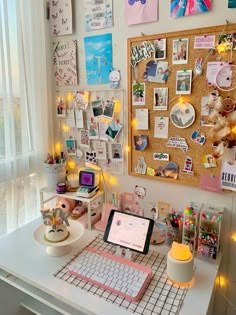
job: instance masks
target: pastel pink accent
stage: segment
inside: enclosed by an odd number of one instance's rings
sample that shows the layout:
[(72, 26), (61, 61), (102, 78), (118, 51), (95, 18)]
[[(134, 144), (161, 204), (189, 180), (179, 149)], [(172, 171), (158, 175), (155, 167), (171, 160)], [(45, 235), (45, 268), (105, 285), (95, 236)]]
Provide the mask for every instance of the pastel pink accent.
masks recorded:
[(118, 256), (112, 255), (108, 253), (104, 252), (92, 247), (87, 247), (85, 250), (96, 253), (99, 253), (101, 256), (106, 257), (113, 260), (118, 262), (129, 266), (141, 271), (148, 273), (148, 276), (141, 289), (136, 297), (132, 297), (117, 290), (111, 288), (105, 285), (86, 277), (79, 274), (75, 272), (68, 270), (68, 274), (69, 273), (77, 277), (94, 284), (107, 290), (118, 295), (135, 302), (139, 300), (141, 298), (145, 291), (152, 277), (152, 270), (148, 267), (123, 258)]
[(105, 203), (107, 204), (103, 204), (103, 207), (101, 216), (101, 220), (95, 224), (95, 228), (100, 231), (105, 231), (107, 223), (110, 213), (112, 209), (117, 210), (121, 210), (120, 207), (116, 207), (111, 204), (113, 203)]

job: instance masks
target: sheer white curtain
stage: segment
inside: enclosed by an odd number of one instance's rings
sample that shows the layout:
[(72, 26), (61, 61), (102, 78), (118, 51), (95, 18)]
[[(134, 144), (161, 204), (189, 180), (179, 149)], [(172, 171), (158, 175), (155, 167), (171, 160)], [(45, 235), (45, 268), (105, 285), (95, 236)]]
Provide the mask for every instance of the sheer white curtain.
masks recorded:
[(46, 52), (48, 48), (48, 34), (46, 16), (46, 0), (0, 0), (0, 201), (0, 236), (8, 233), (31, 220), (40, 214), (39, 195), (38, 189), (43, 178), (43, 160), (46, 156), (47, 151), (51, 149), (52, 129), (52, 117), (50, 109), (50, 86), (47, 69), (51, 68), (47, 63)]

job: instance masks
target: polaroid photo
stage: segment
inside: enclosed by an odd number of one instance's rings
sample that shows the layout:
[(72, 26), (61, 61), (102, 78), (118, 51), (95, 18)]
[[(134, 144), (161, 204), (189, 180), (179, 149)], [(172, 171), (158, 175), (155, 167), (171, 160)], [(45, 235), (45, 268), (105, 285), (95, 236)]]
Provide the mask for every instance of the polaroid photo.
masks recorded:
[(145, 84), (143, 83), (134, 83), (136, 84), (132, 84), (132, 104), (133, 106), (138, 105), (145, 105)]
[(97, 122), (93, 120), (94, 121), (87, 121), (88, 131), (88, 136), (90, 140), (94, 139), (94, 140), (99, 138), (98, 125), (98, 123)]
[(94, 118), (97, 118), (103, 115), (103, 104), (102, 100), (98, 99), (100, 100), (92, 101), (91, 100), (91, 105)]
[(160, 39), (154, 40), (154, 50), (155, 48), (154, 59), (157, 60), (166, 59), (166, 38), (162, 38), (164, 39)]
[(164, 87), (166, 88), (154, 88), (153, 103), (153, 110), (167, 110), (168, 102), (168, 87)]
[(110, 119), (113, 117), (115, 105), (115, 102), (111, 100), (107, 100), (106, 99), (105, 104), (103, 112), (103, 116), (107, 118), (111, 118)]
[(192, 73), (192, 70), (182, 70), (176, 72), (176, 94), (191, 94)]
[(82, 129), (80, 131), (80, 146), (83, 147), (89, 148), (90, 147), (90, 143), (89, 134), (88, 130)]
[(106, 160), (107, 158), (107, 154), (106, 143), (102, 141), (98, 141), (95, 145), (96, 156), (98, 160)]
[(64, 98), (60, 97), (58, 98), (57, 99), (57, 117), (65, 117), (66, 115), (66, 102)]
[(65, 140), (66, 142), (66, 146), (68, 156), (69, 155), (76, 155), (76, 147), (75, 140), (71, 138)]
[(110, 140), (115, 140), (119, 133), (122, 127), (121, 124), (113, 120), (108, 126), (107, 131), (106, 129), (106, 134)]
[(77, 109), (75, 111), (75, 116), (76, 128), (78, 128), (79, 129), (84, 128), (83, 112), (83, 110)]
[(122, 146), (120, 143), (111, 143), (111, 161), (114, 162), (121, 162), (123, 161), (123, 157)]
[(188, 62), (188, 38), (182, 38), (174, 40), (173, 41), (172, 60), (172, 63), (175, 64), (187, 64)]
[(106, 131), (108, 128), (108, 122), (98, 121), (99, 138), (100, 140), (107, 141), (109, 140), (108, 137), (107, 133), (106, 135)]

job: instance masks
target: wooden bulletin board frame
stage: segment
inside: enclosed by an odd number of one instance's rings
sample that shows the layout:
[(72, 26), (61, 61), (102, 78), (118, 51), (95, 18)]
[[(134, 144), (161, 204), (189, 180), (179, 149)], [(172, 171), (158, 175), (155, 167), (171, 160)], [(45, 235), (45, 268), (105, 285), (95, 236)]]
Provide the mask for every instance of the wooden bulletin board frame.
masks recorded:
[[(129, 38), (127, 40), (128, 82), (128, 139), (130, 150), (128, 154), (128, 174), (134, 176), (180, 184), (195, 186), (199, 186), (201, 174), (208, 174), (215, 176), (220, 174), (220, 161), (217, 161), (217, 167), (208, 169), (203, 166), (201, 159), (202, 155), (211, 154), (213, 151), (212, 143), (207, 137), (207, 133), (210, 127), (200, 126), (201, 104), (201, 100), (202, 96), (208, 96), (215, 87), (206, 84), (206, 78), (207, 62), (215, 61), (218, 54), (217, 50), (214, 55), (207, 49), (193, 49), (195, 36), (206, 36), (215, 35), (215, 46), (218, 42), (219, 35), (231, 33), (236, 33), (236, 24), (231, 24), (227, 23), (224, 25), (166, 33)], [(171, 108), (178, 102), (180, 95), (176, 95), (176, 71), (185, 71), (192, 70), (192, 77), (191, 94), (182, 96), (185, 101), (193, 105), (195, 109), (195, 121), (190, 127), (182, 129), (175, 127), (169, 119), (169, 123), (168, 138), (164, 139), (154, 138), (154, 119), (156, 116), (169, 117)], [(140, 45), (145, 41), (154, 44), (154, 40), (166, 38), (166, 59), (162, 61), (168, 61), (170, 72), (169, 76), (165, 84), (161, 83), (145, 82), (143, 74), (145, 70), (147, 62), (154, 59), (154, 54), (149, 58), (143, 60), (134, 67), (131, 64), (131, 47)], [(187, 156), (191, 157), (193, 161), (192, 169), (194, 175), (187, 175), (179, 172), (177, 179), (168, 178), (137, 173), (134, 171), (138, 164), (139, 157), (144, 157), (147, 167), (156, 169), (160, 166), (165, 166), (168, 162), (164, 161), (155, 161), (152, 154), (158, 152), (169, 153), (170, 157), (169, 162), (175, 162), (178, 166), (179, 170), (184, 168), (184, 164)], [(172, 44), (173, 40), (180, 40), (188, 38), (188, 64), (172, 64)], [(168, 106), (167, 111), (153, 111), (153, 95), (154, 87), (168, 87)], [(148, 109), (149, 121), (149, 126), (148, 130), (137, 130), (132, 126), (132, 122), (135, 117), (135, 109), (141, 109), (143, 108)], [(145, 84), (145, 105), (137, 106), (132, 106), (132, 84), (137, 82)], [(179, 149), (167, 147), (166, 143), (170, 137), (176, 136), (185, 138), (188, 145), (188, 151), (185, 153)], [(143, 151), (135, 151), (134, 136), (139, 134), (148, 135), (148, 147)], [(191, 135), (194, 130), (198, 130), (206, 135), (206, 140), (205, 145), (200, 145), (191, 140)], [(202, 58), (203, 64), (203, 74), (197, 76), (193, 73), (196, 58)], [(219, 90), (222, 99), (229, 97), (236, 99), (236, 90), (229, 92), (224, 92)], [(229, 60), (230, 56), (229, 51), (221, 54), (223, 62)], [(233, 62), (236, 63), (236, 51), (233, 51)]]

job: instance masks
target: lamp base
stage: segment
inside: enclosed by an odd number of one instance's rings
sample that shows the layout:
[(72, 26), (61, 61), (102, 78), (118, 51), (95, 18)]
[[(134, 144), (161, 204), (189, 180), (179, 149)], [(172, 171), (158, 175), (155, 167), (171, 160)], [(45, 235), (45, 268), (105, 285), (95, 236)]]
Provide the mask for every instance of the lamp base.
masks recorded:
[(194, 271), (194, 267), (193, 256), (191, 256), (191, 258), (187, 260), (178, 260), (172, 257), (172, 256), (169, 250), (167, 257), (167, 275), (170, 280), (177, 283), (181, 283), (183, 284), (188, 283), (192, 280)]

